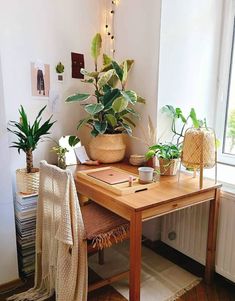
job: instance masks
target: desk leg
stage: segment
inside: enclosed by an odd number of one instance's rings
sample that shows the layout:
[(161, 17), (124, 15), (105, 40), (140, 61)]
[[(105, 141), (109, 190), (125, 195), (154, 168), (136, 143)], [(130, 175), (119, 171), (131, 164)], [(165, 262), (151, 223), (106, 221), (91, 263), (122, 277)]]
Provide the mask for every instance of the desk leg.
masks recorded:
[(129, 288), (129, 300), (132, 301), (139, 301), (140, 299), (140, 290), (141, 268), (141, 249), (142, 227), (142, 223), (141, 212), (136, 212), (132, 214), (130, 222), (130, 267)]
[(206, 258), (205, 275), (205, 283), (210, 284), (213, 280), (215, 269), (215, 260), (216, 244), (217, 230), (218, 216), (219, 208), (220, 194), (220, 190), (218, 187), (215, 192), (215, 199), (211, 200), (210, 203), (209, 220), (208, 227), (207, 248)]

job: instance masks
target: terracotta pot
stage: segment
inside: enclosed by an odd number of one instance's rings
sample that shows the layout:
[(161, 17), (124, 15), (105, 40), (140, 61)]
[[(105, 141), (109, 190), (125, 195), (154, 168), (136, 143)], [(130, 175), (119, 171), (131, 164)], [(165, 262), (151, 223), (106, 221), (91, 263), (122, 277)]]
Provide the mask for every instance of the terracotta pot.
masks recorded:
[(104, 135), (99, 135), (96, 137), (92, 137), (92, 138), (89, 144), (89, 151), (91, 159), (96, 160), (97, 160), (102, 163), (113, 163), (118, 162), (124, 159), (125, 154), (126, 146), (124, 142), (123, 134), (102, 134)]
[(16, 172), (16, 181), (18, 192), (22, 193), (23, 194), (36, 194), (38, 193), (39, 181), (39, 169), (34, 167), (33, 172), (29, 173), (26, 172), (26, 169), (17, 169)]
[(172, 159), (170, 160), (159, 158), (160, 174), (163, 175), (176, 175), (179, 165), (179, 158), (177, 159)]

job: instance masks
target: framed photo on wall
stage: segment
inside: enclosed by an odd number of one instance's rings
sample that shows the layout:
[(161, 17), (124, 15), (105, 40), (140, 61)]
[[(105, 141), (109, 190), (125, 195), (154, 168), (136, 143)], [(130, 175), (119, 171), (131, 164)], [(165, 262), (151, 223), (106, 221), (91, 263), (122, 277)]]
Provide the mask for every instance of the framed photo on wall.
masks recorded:
[(45, 64), (39, 60), (35, 62), (31, 62), (31, 78), (32, 96), (35, 97), (40, 97), (47, 98), (49, 97), (50, 83), (50, 66), (49, 64)]

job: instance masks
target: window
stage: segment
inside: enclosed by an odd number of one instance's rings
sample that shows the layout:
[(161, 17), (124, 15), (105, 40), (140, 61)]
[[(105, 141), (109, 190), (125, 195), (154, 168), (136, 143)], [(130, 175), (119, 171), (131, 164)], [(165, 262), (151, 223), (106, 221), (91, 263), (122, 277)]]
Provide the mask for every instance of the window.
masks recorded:
[(218, 153), (218, 161), (224, 163), (230, 164), (235, 166), (235, 0), (226, 0), (225, 3), (223, 21), (224, 21), (222, 34), (221, 45), (221, 54), (220, 63), (219, 80), (218, 103), (217, 111), (216, 126), (216, 132), (219, 139), (221, 143)]

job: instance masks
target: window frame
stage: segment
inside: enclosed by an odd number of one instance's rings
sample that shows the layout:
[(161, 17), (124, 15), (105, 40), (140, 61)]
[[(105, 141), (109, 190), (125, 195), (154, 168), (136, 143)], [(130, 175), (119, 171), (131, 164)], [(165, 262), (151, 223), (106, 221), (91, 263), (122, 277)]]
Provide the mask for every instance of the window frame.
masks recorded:
[(221, 143), (221, 145), (218, 150), (217, 157), (218, 155), (218, 162), (235, 166), (235, 155), (223, 152), (226, 130), (227, 116), (230, 86), (231, 72), (232, 63), (233, 55), (235, 55), (235, 49), (234, 45), (235, 41), (235, 0), (226, 0), (224, 6), (222, 26), (222, 32), (220, 54), (219, 70), (218, 81), (218, 93), (217, 110), (215, 122), (215, 128), (217, 136)]

